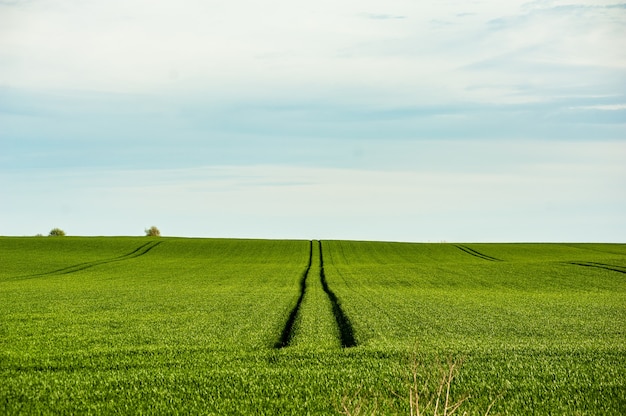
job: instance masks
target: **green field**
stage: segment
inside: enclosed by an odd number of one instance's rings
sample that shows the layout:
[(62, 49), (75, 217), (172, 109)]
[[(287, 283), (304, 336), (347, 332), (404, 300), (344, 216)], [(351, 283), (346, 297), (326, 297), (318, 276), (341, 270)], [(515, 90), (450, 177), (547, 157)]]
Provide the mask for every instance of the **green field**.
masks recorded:
[(341, 414), (410, 414), (409, 390), (417, 385), (422, 407), (437, 396), (441, 373), (451, 361), (456, 364), (450, 404), (467, 398), (456, 413), (520, 415), (626, 415), (626, 244), (418, 244), (370, 242), (101, 237), (62, 237), (30, 238), (2, 237), (0, 243), (0, 414)]

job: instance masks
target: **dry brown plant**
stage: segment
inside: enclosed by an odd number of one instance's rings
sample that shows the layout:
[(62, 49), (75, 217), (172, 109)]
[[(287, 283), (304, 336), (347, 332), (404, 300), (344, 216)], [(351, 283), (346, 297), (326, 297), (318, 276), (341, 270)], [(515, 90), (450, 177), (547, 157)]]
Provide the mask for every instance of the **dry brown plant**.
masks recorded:
[[(411, 359), (410, 367), (411, 371), (411, 376), (408, 389), (409, 416), (452, 416), (460, 413), (462, 405), (470, 399), (470, 394), (465, 394), (460, 397), (453, 397), (452, 387), (462, 365), (462, 360), (449, 357), (445, 364), (437, 360), (433, 366), (424, 366), (415, 353)], [(340, 413), (347, 416), (377, 415), (378, 407), (378, 397), (361, 393), (363, 388), (359, 388), (356, 392), (350, 395), (344, 395), (341, 400)], [(488, 416), (492, 407), (501, 396), (500, 395), (489, 404), (483, 416)], [(406, 399), (406, 395), (393, 392), (394, 395), (402, 399)], [(464, 416), (469, 413), (465, 411), (459, 414)], [(399, 414), (405, 413), (402, 410)]]

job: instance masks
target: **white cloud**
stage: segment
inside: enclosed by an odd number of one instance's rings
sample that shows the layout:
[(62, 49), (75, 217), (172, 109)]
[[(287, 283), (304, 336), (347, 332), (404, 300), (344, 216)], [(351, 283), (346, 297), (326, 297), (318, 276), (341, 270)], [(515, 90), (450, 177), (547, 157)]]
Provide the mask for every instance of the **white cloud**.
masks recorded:
[[(415, 240), (462, 239), (619, 239), (624, 233), (624, 125), (625, 7), (606, 1), (548, 1), (416, 2), (412, 0), (316, 1), (190, 0), (185, 2), (136, 0), (87, 1), (69, 0), (33, 0), (26, 2), (0, 2), (0, 157), (4, 169), (0, 173), (0, 218), (12, 219), (0, 226), (0, 233), (38, 233), (57, 225), (74, 234), (131, 233), (156, 223), (166, 234), (231, 236), (355, 238)], [(180, 171), (167, 168), (210, 165), (227, 167)], [(136, 168), (118, 174), (119, 166)], [(140, 168), (162, 166), (153, 173)]]
[(3, 204), (0, 217), (13, 219), (2, 227), (1, 234), (34, 234), (58, 225), (73, 234), (100, 235), (141, 233), (144, 227), (155, 224), (168, 235), (275, 238), (324, 238), (417, 241), (461, 240), (470, 241), (550, 240), (587, 241), (621, 241), (626, 230), (623, 214), (626, 204), (624, 192), (626, 169), (622, 163), (626, 150), (623, 143), (474, 143), (484, 155), (482, 160), (501, 160), (487, 169), (472, 164), (472, 156), (464, 155), (470, 146), (448, 142), (429, 152), (449, 153), (449, 164), (460, 165), (457, 171), (427, 166), (398, 170), (369, 170), (267, 165), (261, 166), (219, 166), (191, 169), (140, 171), (71, 171), (40, 175), (35, 173), (0, 176)]
[[(0, 82), (11, 86), (115, 91), (201, 93), (223, 101), (271, 95), (331, 96), (335, 100), (350, 100), (350, 94), (359, 91), (357, 100), (386, 101), (403, 104), (460, 101), (517, 102), (543, 98), (541, 92), (533, 91), (532, 96), (520, 97), (518, 85), (571, 88), (594, 81), (582, 78), (576, 67), (590, 65), (621, 70), (626, 66), (623, 39), (623, 10), (583, 9), (571, 12), (526, 5), (521, 1), (456, 2), (368, 1), (333, 2), (329, 0), (310, 3), (276, 0), (268, 2), (242, 1), (189, 1), (185, 2), (132, 0), (106, 2), (61, 0), (44, 2), (34, 1), (11, 7), (4, 6), (0, 19)], [(492, 66), (477, 71), (465, 67), (488, 61)], [(547, 65), (560, 65), (558, 72), (545, 70)], [(467, 87), (489, 84), (496, 87), (476, 89)]]
[(601, 105), (583, 106), (579, 106), (569, 107), (572, 109), (595, 110), (612, 111), (614, 111), (622, 110), (626, 109), (626, 104), (612, 104), (610, 105)]

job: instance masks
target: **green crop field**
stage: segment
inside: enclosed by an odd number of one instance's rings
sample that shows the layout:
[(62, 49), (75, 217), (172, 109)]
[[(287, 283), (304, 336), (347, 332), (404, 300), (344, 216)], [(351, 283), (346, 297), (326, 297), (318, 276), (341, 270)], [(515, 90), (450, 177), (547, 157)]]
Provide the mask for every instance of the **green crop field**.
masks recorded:
[(327, 414), (413, 414), (418, 399), (421, 413), (444, 414), (446, 406), (460, 405), (455, 414), (626, 415), (626, 244), (419, 244), (370, 242), (101, 237), (60, 237), (32, 238), (0, 237), (0, 414)]

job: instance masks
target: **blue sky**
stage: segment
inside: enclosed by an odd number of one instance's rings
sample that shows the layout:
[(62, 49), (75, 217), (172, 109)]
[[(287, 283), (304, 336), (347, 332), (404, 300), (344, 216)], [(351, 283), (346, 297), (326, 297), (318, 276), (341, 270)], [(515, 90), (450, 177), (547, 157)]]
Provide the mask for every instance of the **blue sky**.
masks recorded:
[(614, 1), (371, 1), (337, 1), (150, 0), (0, 0), (0, 235), (35, 235), (60, 226), (70, 235), (140, 235), (153, 224), (168, 236), (352, 239), (411, 241), (626, 241), (626, 4)]

